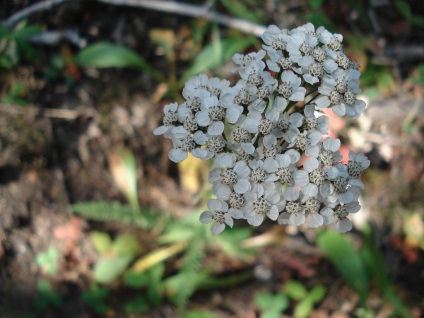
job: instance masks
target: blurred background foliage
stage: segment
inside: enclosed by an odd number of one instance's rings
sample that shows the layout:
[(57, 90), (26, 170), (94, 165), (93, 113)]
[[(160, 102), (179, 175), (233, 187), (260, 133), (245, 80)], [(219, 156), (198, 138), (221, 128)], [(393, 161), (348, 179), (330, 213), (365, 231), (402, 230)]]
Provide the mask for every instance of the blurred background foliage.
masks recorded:
[[(209, 18), (165, 13), (166, 3), (155, 12), (141, 7), (121, 6), (125, 1), (58, 2), (17, 21), (12, 14), (31, 6), (31, 1), (14, 1), (2, 6), (0, 31), (0, 191), (0, 262), (1, 266), (0, 306), (9, 316), (43, 317), (60, 316), (116, 317), (422, 317), (424, 310), (424, 221), (422, 197), (424, 193), (424, 116), (424, 6), (421, 0), (318, 0), (286, 1), (230, 0), (174, 2), (213, 13)], [(182, 101), (181, 90), (190, 76), (205, 72), (211, 76), (226, 77), (233, 81), (231, 57), (234, 53), (248, 52), (262, 48), (257, 32), (264, 26), (275, 23), (282, 28), (291, 28), (309, 21), (344, 35), (345, 51), (360, 64), (363, 95), (369, 105), (363, 119), (346, 123), (331, 117), (333, 134), (355, 150), (367, 152), (372, 162), (372, 170), (364, 177), (367, 190), (362, 197), (363, 209), (355, 220), (356, 230), (348, 235), (337, 234), (329, 229), (314, 231), (307, 229), (265, 225), (253, 229), (239, 224), (214, 238), (198, 218), (211, 191), (207, 181), (208, 164), (192, 158), (177, 166), (166, 161), (169, 144), (154, 138), (150, 131), (159, 123), (163, 106), (174, 101)], [(237, 27), (243, 21), (249, 21), (254, 31), (244, 32)], [(216, 16), (235, 22), (236, 26), (229, 26)]]

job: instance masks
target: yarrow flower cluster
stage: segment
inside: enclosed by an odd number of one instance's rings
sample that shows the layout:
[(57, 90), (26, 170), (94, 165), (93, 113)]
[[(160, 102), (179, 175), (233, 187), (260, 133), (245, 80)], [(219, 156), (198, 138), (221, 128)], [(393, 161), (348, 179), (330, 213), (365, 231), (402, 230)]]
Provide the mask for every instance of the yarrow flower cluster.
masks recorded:
[(209, 210), (201, 214), (200, 221), (204, 223), (214, 223), (211, 228), (212, 234), (219, 234), (228, 226), (232, 227), (235, 219), (244, 219), (253, 226), (258, 226), (267, 218), (282, 224), (299, 226), (305, 223), (312, 228), (334, 223), (337, 231), (346, 232), (353, 228), (348, 216), (360, 210), (359, 200), (360, 190), (365, 187), (359, 178), (371, 162), (362, 154), (349, 153), (349, 162), (343, 165), (339, 150), (341, 141), (327, 136), (329, 127), (328, 117), (322, 114), (322, 109), (330, 107), (337, 116), (359, 117), (364, 110), (366, 103), (356, 98), (360, 93), (358, 64), (350, 60), (343, 51), (341, 34), (332, 34), (323, 27), (316, 28), (309, 23), (292, 30), (280, 29), (272, 24), (262, 36), (264, 44), (260, 51), (247, 54), (234, 54), (233, 60), (237, 67), (234, 71), (240, 75), (240, 80), (233, 86), (227, 81), (200, 75), (190, 78), (183, 89), (184, 104), (173, 103), (164, 107), (163, 125), (154, 130), (154, 135), (161, 135), (172, 140), (173, 148), (169, 153), (169, 159), (177, 163), (186, 159), (189, 153), (203, 160), (213, 158), (216, 166), (210, 171), (209, 178), (215, 198), (209, 199), (207, 206)]

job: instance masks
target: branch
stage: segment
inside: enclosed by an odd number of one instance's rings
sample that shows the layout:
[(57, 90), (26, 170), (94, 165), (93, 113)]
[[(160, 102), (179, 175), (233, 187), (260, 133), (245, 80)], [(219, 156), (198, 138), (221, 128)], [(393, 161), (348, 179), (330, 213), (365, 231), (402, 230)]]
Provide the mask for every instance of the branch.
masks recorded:
[(0, 102), (0, 112), (8, 113), (14, 115), (24, 115), (30, 112), (34, 112), (40, 115), (45, 117), (62, 119), (69, 120), (74, 120), (80, 116), (84, 115), (89, 116), (94, 114), (93, 109), (89, 108), (82, 107), (76, 110), (64, 109), (53, 109), (49, 108), (45, 109), (41, 109), (40, 107), (33, 105), (29, 105), (24, 108), (17, 106), (11, 105), (7, 105)]
[[(199, 6), (171, 1), (157, 0), (97, 0), (98, 2), (118, 6), (126, 6), (137, 7), (174, 14), (199, 18), (203, 18), (207, 20), (216, 22), (220, 24), (243, 32), (249, 34), (253, 34), (260, 37), (266, 29), (264, 26), (260, 25), (244, 20), (209, 11), (208, 6)], [(6, 25), (12, 26), (21, 20), (37, 12), (48, 10), (55, 6), (65, 2), (72, 1), (74, 2), (79, 0), (44, 0), (28, 7), (14, 14), (6, 20)]]
[(203, 6), (195, 6), (193, 5), (170, 1), (156, 0), (98, 0), (99, 2), (122, 6), (129, 6), (138, 7), (181, 15), (195, 17), (200, 17), (212, 21), (217, 22), (228, 27), (239, 30), (245, 33), (252, 34), (259, 36), (267, 29), (265, 27), (248, 21), (209, 11), (208, 9)]
[(27, 7), (22, 10), (17, 12), (10, 17), (6, 20), (5, 24), (10, 27), (14, 25), (20, 21), (21, 20), (35, 13), (48, 10), (54, 7), (55, 6), (68, 1), (76, 1), (74, 0), (45, 0), (31, 5)]

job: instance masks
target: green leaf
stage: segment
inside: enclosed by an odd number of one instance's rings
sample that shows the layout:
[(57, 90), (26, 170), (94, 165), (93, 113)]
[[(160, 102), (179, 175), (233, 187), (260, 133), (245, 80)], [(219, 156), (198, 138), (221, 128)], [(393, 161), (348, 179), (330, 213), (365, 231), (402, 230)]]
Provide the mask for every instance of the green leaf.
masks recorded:
[(323, 5), (324, 1), (325, 0), (309, 0), (309, 4), (312, 9), (318, 9)]
[(410, 18), (410, 22), (411, 24), (419, 27), (423, 27), (424, 25), (424, 18), (423, 16), (419, 16), (415, 15)]
[(163, 76), (156, 70), (149, 65), (148, 62), (137, 53), (131, 49), (126, 47), (107, 42), (99, 42), (88, 46), (82, 50), (76, 55), (74, 60), (76, 64), (85, 67), (110, 68), (110, 67), (125, 68), (133, 68), (141, 70), (151, 74), (156, 80), (164, 81)]
[(112, 246), (112, 242), (110, 237), (107, 233), (103, 232), (95, 231), (90, 232), (90, 237), (96, 249), (100, 254), (104, 254), (108, 252)]
[(95, 281), (106, 284), (112, 282), (116, 279), (126, 270), (128, 266), (134, 258), (132, 255), (119, 255), (121, 256), (110, 257), (106, 258), (106, 257), (100, 259), (95, 265), (93, 271)]
[(26, 25), (25, 21), (22, 22), (24, 23), (20, 23), (11, 34), (11, 38), (12, 37), (16, 39), (21, 39), (23, 40), (30, 36), (38, 34), (42, 32), (44, 30), (38, 25)]
[(149, 283), (149, 276), (147, 272), (142, 273), (132, 272), (131, 271), (125, 273), (123, 279), (126, 285), (132, 288), (140, 288), (148, 285)]
[(44, 253), (40, 253), (36, 255), (36, 261), (37, 265), (38, 265), (47, 271), (47, 273), (51, 274), (52, 275), (56, 273), (57, 269), (57, 261), (59, 254), (56, 248), (50, 247), (48, 251)]
[(192, 310), (187, 312), (181, 317), (184, 318), (217, 318), (218, 316), (214, 313), (210, 311), (206, 310)]
[(250, 237), (251, 233), (251, 229), (247, 228), (230, 228), (222, 233), (218, 236), (213, 238), (225, 254), (231, 257), (240, 259), (244, 260), (251, 256), (255, 251), (252, 249), (247, 249), (243, 247), (242, 242), (246, 239)]
[(256, 23), (260, 24), (264, 23), (264, 19), (263, 12), (259, 11), (260, 9), (255, 7), (255, 11), (245, 6), (244, 2), (239, 0), (220, 0), (220, 1), (231, 14), (233, 16)]
[(96, 285), (93, 285), (89, 290), (84, 292), (82, 295), (82, 297), (85, 303), (90, 307), (98, 314), (102, 314), (106, 313), (109, 308), (106, 304), (106, 300), (109, 294), (109, 290)]
[(411, 318), (412, 316), (403, 302), (396, 294), (393, 289), (392, 284), (387, 274), (386, 267), (384, 263), (383, 257), (379, 251), (377, 250), (372, 242), (371, 233), (371, 227), (367, 226), (364, 230), (365, 244), (361, 250), (361, 254), (363, 259), (365, 263), (370, 276), (374, 278), (378, 286), (383, 293), (385, 298), (395, 309), (395, 311), (399, 316), (407, 318)]
[(318, 286), (313, 287), (311, 291), (309, 293), (307, 297), (311, 299), (313, 303), (317, 303), (321, 301), (324, 298), (327, 291), (327, 290), (325, 287), (321, 285), (316, 285)]
[(140, 250), (140, 246), (138, 240), (132, 235), (121, 235), (115, 240), (112, 246), (112, 248), (116, 254), (124, 256), (124, 255), (128, 255), (134, 257), (138, 254)]
[(313, 25), (318, 26), (323, 26), (327, 28), (328, 29), (331, 25), (331, 24), (327, 17), (324, 13), (317, 11), (313, 11), (309, 16), (309, 20)]
[(251, 37), (241, 38), (237, 37), (228, 38), (221, 41), (221, 50), (218, 50), (216, 44), (212, 43), (204, 47), (204, 48), (198, 55), (194, 61), (192, 66), (186, 71), (179, 83), (184, 84), (189, 77), (194, 75), (200, 73), (204, 72), (208, 70), (212, 70), (220, 66), (234, 54), (237, 52), (241, 52), (254, 43), (254, 39)]
[(352, 243), (348, 241), (345, 235), (329, 231), (326, 231), (319, 233), (317, 241), (319, 247), (323, 251), (351, 288), (358, 294), (363, 306), (365, 303), (367, 298), (368, 280), (364, 262), (360, 254), (355, 249)]
[(156, 211), (145, 209), (136, 210), (130, 206), (122, 204), (118, 202), (110, 202), (94, 201), (92, 202), (79, 202), (72, 205), (73, 211), (87, 218), (99, 221), (115, 221), (130, 225), (135, 225), (145, 229), (151, 229), (160, 224), (167, 218), (169, 218), (169, 214), (163, 213)]
[(125, 303), (124, 308), (125, 312), (129, 314), (134, 313), (143, 314), (148, 312), (149, 308), (148, 304), (146, 300), (143, 296), (137, 296)]
[(149, 277), (149, 281), (150, 283), (148, 287), (148, 297), (151, 302), (156, 305), (160, 303), (162, 299), (163, 289), (163, 284), (162, 279), (165, 271), (165, 267), (163, 263), (158, 263), (158, 264), (151, 268), (147, 273)]
[(305, 298), (296, 305), (294, 312), (294, 317), (299, 318), (305, 318), (309, 317), (310, 314), (313, 309), (313, 304), (309, 298)]
[(394, 3), (396, 7), (405, 18), (408, 22), (410, 22), (412, 15), (411, 7), (410, 6), (408, 2), (404, 0), (395, 0)]
[(284, 293), (289, 297), (295, 300), (299, 300), (305, 298), (307, 294), (307, 291), (303, 284), (297, 281), (290, 280), (290, 281), (285, 282), (284, 287)]
[(97, 68), (114, 67), (123, 68), (127, 67), (141, 69), (143, 70), (147, 68), (147, 62), (139, 55), (136, 52), (129, 48), (106, 42), (99, 42), (88, 46), (77, 54), (74, 61), (79, 65), (84, 66), (99, 67)]
[(110, 169), (116, 184), (121, 191), (126, 197), (128, 201), (135, 210), (139, 210), (140, 206), (139, 206), (137, 186), (137, 168), (135, 156), (131, 150), (127, 148), (122, 148), (113, 152), (108, 156)]
[(54, 291), (49, 282), (43, 279), (38, 279), (37, 282), (37, 289), (39, 293), (39, 294), (34, 303), (35, 306), (37, 310), (43, 310), (47, 309), (50, 305), (57, 308), (61, 306), (62, 304), (62, 299), (60, 295), (56, 292)]
[(255, 303), (258, 308), (262, 310), (263, 314), (261, 317), (270, 318), (276, 318), (280, 317), (281, 312), (287, 309), (289, 304), (289, 301), (286, 295), (279, 293), (273, 294), (266, 292), (260, 292), (256, 294)]

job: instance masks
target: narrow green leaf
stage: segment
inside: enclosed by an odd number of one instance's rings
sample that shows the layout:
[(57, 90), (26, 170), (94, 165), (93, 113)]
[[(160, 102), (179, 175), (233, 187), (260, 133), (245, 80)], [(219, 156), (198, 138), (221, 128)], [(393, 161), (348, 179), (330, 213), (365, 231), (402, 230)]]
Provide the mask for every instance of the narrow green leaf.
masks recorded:
[(137, 239), (132, 235), (121, 235), (115, 240), (112, 246), (112, 249), (119, 255), (129, 255), (134, 257), (139, 253), (140, 249), (140, 245)]
[(82, 50), (75, 56), (74, 60), (76, 64), (85, 67), (110, 68), (110, 67), (123, 68), (135, 68), (146, 72), (154, 76), (156, 80), (164, 81), (163, 76), (156, 70), (150, 66), (148, 62), (132, 49), (122, 46), (107, 42), (98, 42), (88, 46)]
[(323, 5), (324, 1), (325, 0), (309, 0), (309, 4), (312, 9), (318, 9)]
[(118, 278), (126, 269), (130, 263), (133, 259), (133, 256), (129, 255), (123, 255), (110, 258), (100, 258), (93, 268), (94, 278), (97, 282), (106, 284), (111, 282)]
[(192, 310), (185, 313), (182, 318), (217, 318), (218, 316), (214, 313), (210, 311), (206, 310)]
[(37, 282), (37, 289), (39, 293), (38, 297), (36, 299), (34, 304), (35, 304), (36, 309), (40, 310), (44, 310), (46, 309), (51, 305), (57, 308), (61, 306), (62, 304), (62, 299), (60, 295), (55, 291), (53, 289), (50, 283), (47, 281), (43, 279), (38, 279)]
[(256, 306), (264, 312), (264, 316), (274, 317), (276, 313), (278, 318), (281, 312), (288, 308), (289, 301), (286, 295), (279, 293), (273, 294), (266, 292), (260, 292), (256, 294), (255, 301)]
[(404, 0), (395, 0), (394, 3), (396, 7), (405, 18), (408, 22), (410, 22), (412, 15), (411, 7), (410, 6), (408, 2)]
[(124, 306), (125, 312), (129, 314), (134, 313), (143, 314), (148, 312), (149, 308), (149, 306), (144, 296), (137, 296), (126, 302)]
[(313, 304), (309, 298), (305, 298), (296, 305), (294, 312), (294, 317), (299, 318), (308, 318), (313, 308)]
[(190, 76), (207, 71), (208, 70), (212, 70), (220, 66), (236, 52), (240, 52), (244, 50), (251, 45), (254, 41), (252, 37), (248, 37), (244, 38), (235, 37), (233, 38), (228, 38), (221, 41), (222, 51), (221, 49), (221, 54), (217, 54), (216, 46), (212, 43), (204, 47), (204, 48), (198, 55), (190, 68), (186, 71), (181, 80), (179, 84), (184, 84), (185, 82)]
[(364, 306), (367, 298), (368, 280), (364, 262), (360, 254), (356, 251), (351, 242), (350, 243), (344, 235), (329, 231), (324, 231), (319, 234), (317, 241), (319, 247), (326, 255), (348, 284), (360, 297), (362, 303)]
[(146, 272), (142, 273), (132, 272), (127, 272), (126, 274), (125, 272), (123, 279), (126, 285), (132, 288), (140, 288), (148, 285), (149, 283), (149, 276)]
[(410, 23), (414, 25), (419, 27), (423, 27), (424, 25), (424, 17), (422, 16), (417, 15), (413, 15), (410, 19)]
[(289, 297), (295, 300), (299, 300), (304, 298), (307, 294), (307, 291), (303, 284), (297, 281), (290, 280), (290, 281), (285, 282), (284, 285), (283, 290), (284, 288), (284, 293)]
[(89, 66), (102, 68), (107, 67), (119, 67), (117, 68), (129, 67), (141, 69), (147, 69), (147, 62), (143, 58), (130, 48), (125, 47), (106, 42), (99, 42), (88, 46), (76, 55), (75, 60), (78, 65), (85, 66)]
[(108, 156), (110, 169), (113, 176), (115, 182), (121, 191), (126, 197), (128, 201), (135, 210), (138, 210), (140, 206), (139, 206), (137, 186), (137, 168), (135, 156), (131, 150), (126, 148), (121, 148), (113, 152)]
[(97, 251), (101, 254), (105, 254), (111, 247), (111, 239), (109, 235), (107, 233), (103, 232), (95, 231), (90, 232), (90, 237)]
[(105, 314), (106, 312), (109, 308), (106, 304), (106, 301), (109, 294), (109, 290), (96, 285), (93, 285), (89, 290), (85, 291), (82, 295), (82, 297), (85, 303), (90, 307), (98, 314)]
[(220, 1), (231, 14), (233, 16), (246, 20), (256, 23), (260, 24), (264, 23), (264, 17), (262, 13), (261, 15), (262, 12), (257, 9), (253, 10), (247, 7), (246, 6), (243, 1), (237, 0), (220, 0)]
[(309, 298), (311, 299), (313, 303), (317, 303), (321, 301), (324, 297), (326, 294), (327, 290), (324, 286), (320, 285), (316, 285), (318, 286), (313, 287), (311, 291), (309, 292), (308, 297)]

